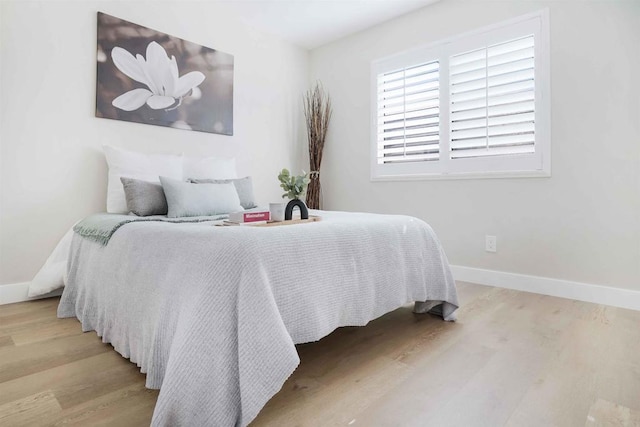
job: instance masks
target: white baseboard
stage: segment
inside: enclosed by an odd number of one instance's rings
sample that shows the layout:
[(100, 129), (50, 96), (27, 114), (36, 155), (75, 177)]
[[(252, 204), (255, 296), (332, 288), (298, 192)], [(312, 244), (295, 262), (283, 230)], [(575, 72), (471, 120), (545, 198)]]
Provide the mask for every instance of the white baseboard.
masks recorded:
[(640, 310), (640, 291), (563, 280), (498, 271), (481, 269), (462, 266), (451, 265), (453, 275), (456, 280), (541, 294), (618, 307), (635, 310)]
[[(640, 291), (636, 291), (625, 289), (570, 281), (491, 270), (452, 265), (451, 267), (453, 275), (456, 280), (547, 295), (636, 310), (640, 310)], [(62, 289), (34, 298), (28, 298), (29, 281), (15, 284), (0, 285), (0, 305), (61, 295)]]
[(12, 284), (0, 285), (0, 305), (8, 304), (25, 301), (39, 299), (61, 295), (63, 289), (59, 289), (50, 293), (35, 297), (28, 297), (28, 290), (30, 282), (24, 282)]

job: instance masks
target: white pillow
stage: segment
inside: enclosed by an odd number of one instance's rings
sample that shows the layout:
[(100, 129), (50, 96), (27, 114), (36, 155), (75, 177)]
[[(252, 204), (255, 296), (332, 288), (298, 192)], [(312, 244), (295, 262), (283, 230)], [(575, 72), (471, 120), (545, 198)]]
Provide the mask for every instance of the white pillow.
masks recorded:
[(106, 145), (103, 147), (109, 168), (107, 199), (107, 213), (128, 213), (124, 189), (119, 178), (126, 177), (159, 183), (159, 175), (181, 180), (183, 176), (183, 155), (147, 154), (133, 152)]
[(233, 179), (238, 178), (236, 168), (236, 162), (235, 158), (207, 157), (184, 157), (184, 170), (182, 178), (185, 179)]

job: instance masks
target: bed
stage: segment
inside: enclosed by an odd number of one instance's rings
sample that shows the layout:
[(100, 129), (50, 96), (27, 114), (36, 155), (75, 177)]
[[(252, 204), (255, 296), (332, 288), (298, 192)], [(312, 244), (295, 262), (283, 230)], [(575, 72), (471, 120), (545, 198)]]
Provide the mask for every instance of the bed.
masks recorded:
[(247, 426), (299, 365), (295, 344), (317, 341), (340, 326), (363, 326), (373, 319), (412, 302), (416, 313), (436, 313), (446, 320), (454, 320), (458, 304), (455, 285), (443, 250), (430, 226), (414, 217), (341, 212), (311, 211), (322, 218), (320, 222), (276, 227), (224, 227), (206, 219), (189, 223), (169, 223), (162, 221), (137, 221), (121, 224), (105, 243), (75, 234), (71, 242), (65, 287), (58, 310), (58, 317), (78, 317), (84, 331), (94, 330), (119, 353), (138, 365), (146, 377), (146, 387), (160, 390), (152, 422), (153, 426), (205, 425), (218, 426)]

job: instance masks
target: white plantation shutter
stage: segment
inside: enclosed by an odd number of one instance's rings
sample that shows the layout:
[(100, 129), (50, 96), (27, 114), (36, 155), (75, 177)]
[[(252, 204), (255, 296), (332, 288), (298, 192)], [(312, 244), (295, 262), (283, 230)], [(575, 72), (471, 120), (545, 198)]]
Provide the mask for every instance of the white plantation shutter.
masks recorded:
[(534, 37), (532, 35), (468, 52), (450, 57), (450, 146), (452, 159), (460, 158), (535, 153), (535, 74)]
[(371, 180), (420, 179), (424, 178), (521, 177), (550, 176), (550, 121), (548, 12), (544, 10), (439, 42), (417, 48), (371, 62)]
[(432, 161), (439, 159), (439, 61), (432, 62), (411, 66), (397, 70), (379, 74), (377, 80), (377, 164)]

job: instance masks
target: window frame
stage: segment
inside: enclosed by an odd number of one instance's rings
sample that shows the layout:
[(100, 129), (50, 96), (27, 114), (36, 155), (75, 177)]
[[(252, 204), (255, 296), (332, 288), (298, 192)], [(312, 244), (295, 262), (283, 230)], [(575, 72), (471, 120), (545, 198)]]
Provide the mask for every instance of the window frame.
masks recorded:
[[(550, 94), (549, 37), (548, 8), (492, 25), (375, 60), (371, 62), (370, 172), (372, 181), (393, 181), (439, 179), (511, 178), (516, 177), (551, 177)], [(450, 159), (450, 140), (449, 57), (460, 53), (488, 46), (531, 34), (534, 36), (535, 92), (535, 153), (530, 154)], [(439, 87), (440, 113), (439, 145), (440, 155), (437, 161), (378, 164), (378, 75), (398, 69), (435, 60), (439, 61), (440, 74)]]

